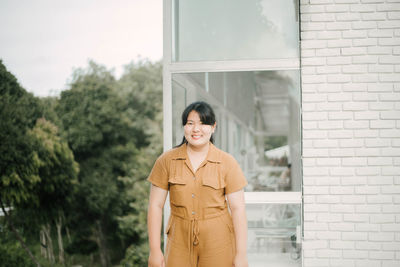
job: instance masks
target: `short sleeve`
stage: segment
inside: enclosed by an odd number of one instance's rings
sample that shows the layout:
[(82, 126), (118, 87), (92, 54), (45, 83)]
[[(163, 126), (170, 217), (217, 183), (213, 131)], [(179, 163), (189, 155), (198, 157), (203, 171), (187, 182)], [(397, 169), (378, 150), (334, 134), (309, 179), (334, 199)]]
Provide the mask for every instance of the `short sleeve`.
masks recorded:
[(247, 185), (247, 181), (239, 165), (235, 159), (231, 156), (229, 162), (226, 167), (227, 167), (227, 173), (225, 179), (226, 185), (225, 190), (225, 194), (228, 194), (236, 192), (242, 189)]
[(152, 169), (150, 174), (147, 179), (150, 182), (154, 185), (161, 188), (165, 190), (168, 190), (168, 173), (166, 169), (165, 162), (165, 160), (161, 155), (156, 161)]

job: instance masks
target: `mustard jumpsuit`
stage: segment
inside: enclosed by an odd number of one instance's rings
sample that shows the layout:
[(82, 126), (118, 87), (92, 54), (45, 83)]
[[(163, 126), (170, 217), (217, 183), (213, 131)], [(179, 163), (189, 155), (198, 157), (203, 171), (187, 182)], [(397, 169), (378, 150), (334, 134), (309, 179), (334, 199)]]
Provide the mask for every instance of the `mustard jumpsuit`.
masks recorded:
[(170, 199), (171, 213), (166, 230), (167, 238), (167, 243), (164, 255), (167, 267), (232, 267), (235, 254), (235, 237), (232, 219), (227, 207), (225, 195), (235, 192), (246, 186), (247, 182), (236, 160), (230, 155), (211, 144), (205, 160), (194, 173), (186, 151), (186, 144), (162, 154), (157, 160), (148, 178), (153, 185), (170, 191)]

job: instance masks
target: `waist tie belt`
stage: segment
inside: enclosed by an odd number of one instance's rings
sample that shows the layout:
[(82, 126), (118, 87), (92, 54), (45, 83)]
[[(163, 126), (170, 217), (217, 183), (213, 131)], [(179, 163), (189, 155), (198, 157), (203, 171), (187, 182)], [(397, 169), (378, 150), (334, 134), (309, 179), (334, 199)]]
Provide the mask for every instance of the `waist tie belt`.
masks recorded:
[(194, 246), (197, 246), (199, 243), (199, 234), (200, 234), (199, 230), (198, 221), (202, 221), (214, 218), (228, 214), (228, 211), (226, 207), (225, 209), (220, 212), (213, 214), (207, 216), (207, 217), (199, 219), (197, 218), (188, 218), (181, 216), (183, 215), (178, 214), (173, 211), (171, 211), (171, 215), (178, 217), (182, 219), (191, 222), (189, 223), (188, 238), (188, 244), (191, 262), (190, 263), (192, 267), (197, 265), (195, 263), (196, 261), (194, 253)]

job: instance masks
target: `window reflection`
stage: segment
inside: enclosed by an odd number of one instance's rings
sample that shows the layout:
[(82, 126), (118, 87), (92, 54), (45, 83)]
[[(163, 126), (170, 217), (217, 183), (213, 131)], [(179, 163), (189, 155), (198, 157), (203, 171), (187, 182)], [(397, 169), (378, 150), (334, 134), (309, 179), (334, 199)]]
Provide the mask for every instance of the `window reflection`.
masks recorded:
[(255, 59), (278, 58), (294, 58), (299, 56), (298, 47), (299, 36), (298, 31), (298, 1), (290, 0), (240, 0), (236, 1), (224, 0), (215, 1), (211, 0), (183, 0), (185, 1), (175, 0), (173, 4), (173, 56), (173, 61), (201, 61)]
[(249, 192), (256, 191), (301, 191), (300, 146), (300, 104), (299, 71), (295, 71), (258, 71), (236, 72), (194, 73), (173, 74), (173, 114), (174, 125), (173, 129), (174, 145), (180, 143), (183, 133), (180, 123), (180, 114), (186, 105), (197, 100), (207, 101), (214, 108), (217, 118), (216, 145), (234, 156), (241, 166), (248, 180), (248, 186), (244, 189)]

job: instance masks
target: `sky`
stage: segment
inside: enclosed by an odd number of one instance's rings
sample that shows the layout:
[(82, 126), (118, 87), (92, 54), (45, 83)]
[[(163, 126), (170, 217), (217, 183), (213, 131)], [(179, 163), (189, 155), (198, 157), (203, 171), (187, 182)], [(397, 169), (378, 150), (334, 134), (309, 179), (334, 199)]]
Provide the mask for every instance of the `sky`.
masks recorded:
[(22, 87), (37, 96), (58, 95), (60, 91), (67, 89), (69, 80), (74, 69), (87, 67), (90, 59), (113, 70), (117, 78), (122, 72), (123, 66), (133, 61), (144, 59), (155, 61), (162, 59), (162, 0), (17, 0), (0, 0), (0, 58), (8, 70), (15, 76)]

